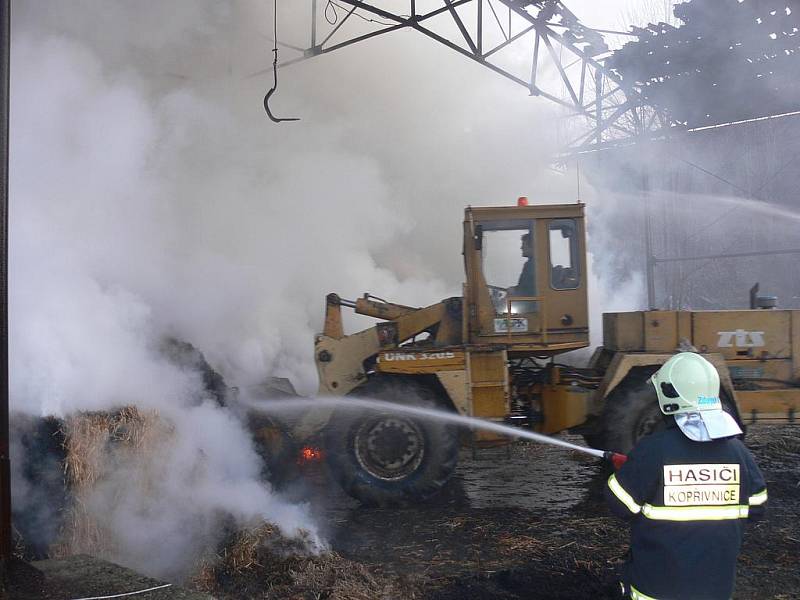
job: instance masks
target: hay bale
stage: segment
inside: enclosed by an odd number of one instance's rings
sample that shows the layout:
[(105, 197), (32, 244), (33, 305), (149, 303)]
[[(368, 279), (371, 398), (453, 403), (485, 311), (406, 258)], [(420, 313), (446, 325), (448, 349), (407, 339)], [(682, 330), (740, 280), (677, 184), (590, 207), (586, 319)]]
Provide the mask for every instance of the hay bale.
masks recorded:
[(87, 554), (110, 559), (116, 547), (113, 534), (90, 508), (91, 496), (97, 485), (112, 476), (121, 464), (136, 465), (137, 482), (144, 490), (153, 480), (153, 459), (161, 446), (174, 430), (155, 410), (144, 411), (131, 406), (112, 412), (85, 412), (72, 415), (63, 422), (62, 429), (65, 453), (63, 468), (71, 503), (65, 511), (64, 520), (58, 540), (51, 546), (50, 556), (62, 557), (78, 554)]
[(64, 428), (66, 456), (64, 464), (65, 475), (70, 487), (79, 490), (87, 488), (93, 484), (101, 474), (106, 458), (106, 449), (110, 435), (111, 417), (103, 413), (84, 413), (67, 418)]
[(233, 533), (215, 558), (201, 563), (193, 580), (194, 587), (222, 598), (256, 598), (264, 600), (320, 598), (358, 600), (372, 600), (419, 597), (418, 587), (411, 581), (380, 574), (362, 564), (348, 560), (334, 552), (316, 553), (309, 537), (285, 538), (277, 527), (269, 523), (262, 524)]

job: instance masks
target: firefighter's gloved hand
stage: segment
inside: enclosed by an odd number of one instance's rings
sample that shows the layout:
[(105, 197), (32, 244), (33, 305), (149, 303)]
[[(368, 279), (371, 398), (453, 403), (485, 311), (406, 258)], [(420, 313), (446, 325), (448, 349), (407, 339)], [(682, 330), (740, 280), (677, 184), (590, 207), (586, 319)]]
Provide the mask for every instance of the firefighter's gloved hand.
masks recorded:
[(609, 451), (604, 452), (604, 459), (611, 463), (613, 466), (615, 471), (618, 471), (627, 460), (627, 456), (623, 454)]

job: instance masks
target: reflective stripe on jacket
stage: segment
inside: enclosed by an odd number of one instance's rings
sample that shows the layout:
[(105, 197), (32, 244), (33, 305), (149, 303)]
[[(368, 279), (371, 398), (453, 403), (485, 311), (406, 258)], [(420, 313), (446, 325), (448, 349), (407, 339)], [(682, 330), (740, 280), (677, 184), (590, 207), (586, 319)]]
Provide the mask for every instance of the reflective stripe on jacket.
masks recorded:
[(759, 517), (764, 512), (767, 495), (764, 479), (751, 454), (738, 439), (729, 438), (707, 442), (692, 442), (673, 423), (666, 429), (643, 438), (617, 473), (609, 477), (605, 494), (614, 514), (631, 522), (631, 555), (623, 576), (633, 598), (666, 600), (677, 599), (728, 599), (733, 595), (736, 561), (740, 549), (744, 520)]

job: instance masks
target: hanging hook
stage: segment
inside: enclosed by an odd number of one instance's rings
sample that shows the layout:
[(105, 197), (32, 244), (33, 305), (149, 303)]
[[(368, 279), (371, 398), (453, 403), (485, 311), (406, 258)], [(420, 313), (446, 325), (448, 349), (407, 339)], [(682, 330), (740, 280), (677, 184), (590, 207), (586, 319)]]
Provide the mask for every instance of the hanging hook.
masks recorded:
[(273, 54), (273, 85), (269, 91), (266, 94), (263, 102), (265, 110), (268, 116), (273, 122), (278, 123), (286, 121), (297, 121), (301, 119), (297, 118), (281, 118), (274, 116), (270, 109), (269, 104), (270, 97), (272, 96), (277, 89), (278, 82), (277, 73), (278, 52), (277, 41), (277, 0), (274, 0), (274, 17), (273, 21), (274, 25), (274, 33), (273, 37), (274, 41)]

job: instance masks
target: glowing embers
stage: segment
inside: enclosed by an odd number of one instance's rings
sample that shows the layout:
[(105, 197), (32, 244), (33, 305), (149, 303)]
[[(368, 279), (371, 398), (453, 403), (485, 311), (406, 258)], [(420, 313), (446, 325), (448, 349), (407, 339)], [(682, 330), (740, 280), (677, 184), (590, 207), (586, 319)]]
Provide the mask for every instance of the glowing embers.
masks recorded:
[(324, 458), (322, 450), (320, 448), (309, 446), (305, 446), (299, 451), (297, 463), (300, 464), (306, 464), (310, 463), (321, 462)]

